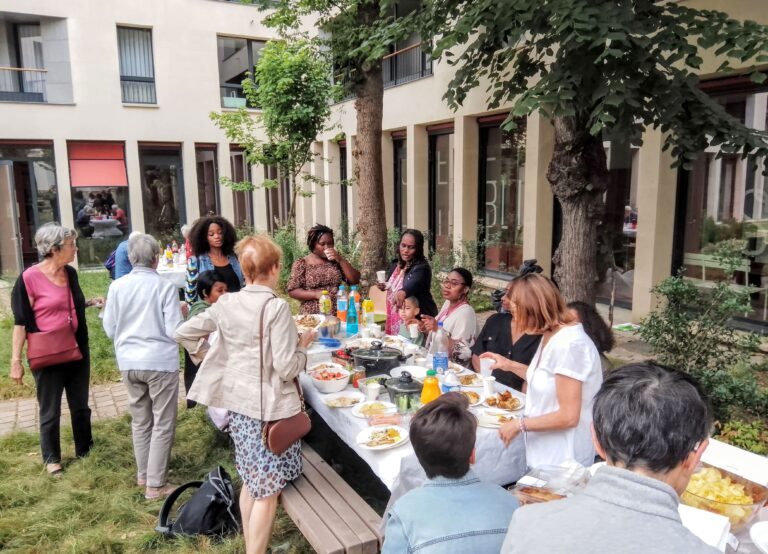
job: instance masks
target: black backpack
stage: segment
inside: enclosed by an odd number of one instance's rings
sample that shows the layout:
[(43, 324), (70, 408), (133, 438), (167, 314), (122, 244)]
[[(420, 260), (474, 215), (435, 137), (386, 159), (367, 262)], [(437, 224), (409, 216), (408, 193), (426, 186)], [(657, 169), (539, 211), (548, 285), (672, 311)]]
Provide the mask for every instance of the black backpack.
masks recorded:
[[(167, 497), (160, 511), (156, 530), (167, 537), (200, 535), (223, 536), (240, 531), (240, 517), (238, 504), (230, 477), (223, 468), (220, 466), (209, 472), (206, 481), (193, 481), (180, 486)], [(185, 490), (196, 487), (198, 488), (191, 498), (180, 507), (175, 521), (169, 521), (169, 516), (174, 504)]]

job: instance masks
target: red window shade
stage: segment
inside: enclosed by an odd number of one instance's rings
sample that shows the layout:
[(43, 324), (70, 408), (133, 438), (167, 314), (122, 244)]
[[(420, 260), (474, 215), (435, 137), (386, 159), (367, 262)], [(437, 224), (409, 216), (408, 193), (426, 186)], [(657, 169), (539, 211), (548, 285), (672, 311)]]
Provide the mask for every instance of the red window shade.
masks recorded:
[(99, 143), (77, 142), (68, 144), (71, 186), (76, 187), (110, 186), (115, 187), (128, 185), (125, 165), (123, 144), (110, 142)]

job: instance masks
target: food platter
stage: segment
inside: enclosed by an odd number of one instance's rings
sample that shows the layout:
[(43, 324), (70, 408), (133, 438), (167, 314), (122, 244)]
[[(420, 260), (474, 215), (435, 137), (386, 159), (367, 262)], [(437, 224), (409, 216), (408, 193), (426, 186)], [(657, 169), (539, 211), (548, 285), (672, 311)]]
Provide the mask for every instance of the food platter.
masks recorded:
[(298, 329), (300, 332), (306, 330), (311, 329), (315, 329), (325, 320), (325, 316), (321, 314), (301, 315), (294, 315), (294, 320)]
[(508, 391), (506, 391), (487, 397), (485, 400), (483, 405), (490, 408), (499, 409), (505, 411), (517, 411), (523, 408), (525, 404), (524, 400), (512, 394)]
[(355, 339), (347, 343), (347, 347), (367, 348), (371, 348), (374, 342), (381, 342), (384, 348), (393, 348), (398, 350), (402, 353), (405, 349), (407, 343), (398, 336), (388, 335), (382, 338), (372, 338), (368, 337)]
[(364, 429), (356, 436), (356, 443), (360, 448), (373, 451), (384, 450), (398, 447), (408, 441), (408, 430), (402, 427), (395, 425), (385, 425), (383, 426), (377, 426)]
[(326, 405), (331, 408), (348, 408), (364, 402), (365, 396), (361, 393), (357, 391), (346, 390), (340, 392), (328, 394), (323, 400)]
[(457, 375), (467, 375), (473, 373), (473, 371), (461, 365), (454, 362), (449, 362), (449, 369)]
[(488, 428), (499, 429), (502, 424), (515, 419), (508, 411), (490, 408), (486, 408), (480, 410), (477, 416), (478, 422), (478, 426)]
[(457, 375), (461, 386), (463, 387), (479, 388), (483, 386), (482, 379), (477, 373), (471, 372), (470, 373)]
[(477, 392), (469, 390), (461, 390), (460, 393), (467, 397), (470, 406), (475, 406), (479, 405), (483, 402), (483, 398), (481, 394)]
[(374, 415), (388, 415), (396, 413), (397, 407), (392, 402), (380, 401), (376, 401), (370, 401), (361, 403), (354, 406), (351, 412), (352, 415), (356, 417), (365, 419)]

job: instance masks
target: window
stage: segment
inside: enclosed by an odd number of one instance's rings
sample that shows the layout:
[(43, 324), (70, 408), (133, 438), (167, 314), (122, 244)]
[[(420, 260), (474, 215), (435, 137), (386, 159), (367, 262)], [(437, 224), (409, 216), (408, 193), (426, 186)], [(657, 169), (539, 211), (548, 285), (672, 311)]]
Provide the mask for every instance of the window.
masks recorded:
[(219, 214), (218, 177), (216, 159), (216, 145), (196, 145), (196, 166), (198, 190), (199, 214), (201, 216)]
[[(763, 174), (762, 164), (755, 169), (750, 162), (735, 154), (718, 155), (721, 149), (711, 146), (696, 159), (692, 170), (682, 174), (680, 184), (682, 189), (679, 196), (683, 205), (678, 212), (678, 227), (682, 229), (682, 239), (676, 242), (677, 262), (685, 267), (685, 276), (711, 281), (722, 277), (722, 268), (715, 256), (721, 242), (735, 239), (746, 243), (743, 264), (734, 277), (736, 284), (748, 284), (756, 287), (751, 295), (752, 309), (747, 318), (764, 324), (768, 322), (768, 194), (766, 190), (768, 179)], [(765, 113), (768, 106), (768, 89), (763, 87), (752, 92), (724, 92), (715, 97), (728, 113), (744, 122), (749, 127), (765, 131), (767, 124)]]
[(515, 273), (522, 262), (523, 236), (523, 200), (526, 138), (525, 122), (521, 121), (516, 129), (511, 132), (504, 131), (495, 123), (480, 127), (479, 194), (479, 213), (482, 242), (483, 246), (481, 259), (486, 270), (508, 273)]
[[(246, 226), (252, 229), (254, 225), (252, 191), (233, 191), (233, 197), (235, 218), (234, 223), (236, 227)], [(230, 155), (232, 178), (233, 182), (252, 182), (250, 170), (244, 151), (231, 146)]]
[(180, 239), (180, 225), (186, 222), (181, 150), (180, 145), (139, 144), (140, 169), (142, 181), (142, 192), (144, 219), (146, 231), (164, 244)]
[(118, 37), (120, 76), (123, 103), (155, 104), (156, 101), (151, 29), (146, 29), (123, 27), (118, 27)]
[(271, 187), (266, 190), (267, 200), (268, 231), (272, 232), (282, 225), (287, 223), (290, 210), (291, 192), (290, 181), (288, 177), (281, 175), (275, 165), (264, 166), (264, 176), (266, 180), (276, 181), (277, 186)]
[[(246, 107), (247, 101), (243, 89), (242, 83), (247, 77), (247, 73), (252, 73), (257, 62), (265, 42), (239, 38), (218, 36), (218, 59), (221, 103), (222, 107), (229, 108)], [(257, 107), (251, 105), (247, 107)]]
[(430, 245), (437, 253), (448, 254), (452, 251), (453, 201), (454, 168), (453, 164), (454, 148), (454, 137), (452, 130), (447, 133), (429, 135), (429, 215)]
[(405, 138), (393, 138), (394, 176), (394, 224), (397, 229), (404, 229), (407, 225), (407, 147)]
[(74, 219), (80, 238), (78, 262), (83, 265), (101, 265), (116, 247), (129, 233), (128, 185), (123, 144), (118, 142), (68, 142), (68, 150), (73, 212)]

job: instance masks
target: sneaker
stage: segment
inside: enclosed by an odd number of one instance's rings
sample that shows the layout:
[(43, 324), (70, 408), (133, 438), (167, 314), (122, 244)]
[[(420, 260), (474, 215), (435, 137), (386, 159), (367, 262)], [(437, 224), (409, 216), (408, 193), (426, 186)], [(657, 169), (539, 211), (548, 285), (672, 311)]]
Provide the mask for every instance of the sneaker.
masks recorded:
[(167, 497), (170, 493), (174, 491), (177, 487), (176, 485), (167, 484), (161, 487), (147, 487), (145, 493), (145, 498), (148, 500), (153, 500)]

